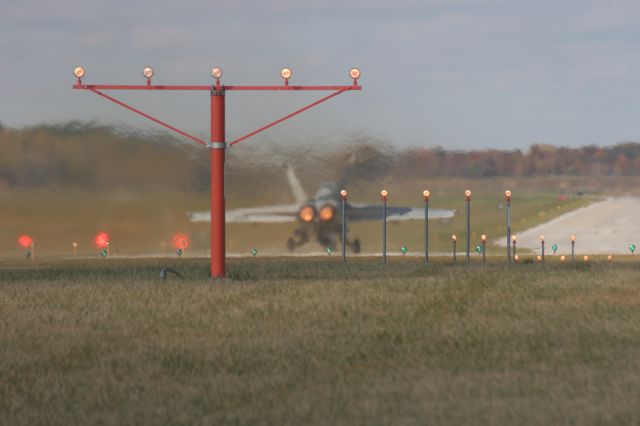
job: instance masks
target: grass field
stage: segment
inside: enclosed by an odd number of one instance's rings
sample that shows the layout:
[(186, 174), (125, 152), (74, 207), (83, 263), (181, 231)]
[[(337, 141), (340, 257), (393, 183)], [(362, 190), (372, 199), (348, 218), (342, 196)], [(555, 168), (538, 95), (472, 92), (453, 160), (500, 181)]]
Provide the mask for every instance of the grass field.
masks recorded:
[[(376, 259), (357, 259), (344, 266), (337, 258), (230, 260), (228, 281), (210, 283), (205, 259), (74, 260), (0, 261), (0, 424), (319, 424), (638, 424), (640, 416), (640, 265), (631, 256), (609, 265), (600, 259), (590, 263), (561, 264), (551, 258), (547, 264), (522, 263), (509, 268), (496, 258), (487, 265), (451, 265), (449, 259), (437, 259), (426, 269), (418, 259), (394, 258), (385, 267)], [(160, 266), (171, 266), (184, 274), (184, 279), (159, 280)]]
[[(93, 245), (93, 237), (100, 231), (108, 231), (112, 242), (112, 253), (126, 255), (172, 255), (175, 249), (170, 244), (172, 235), (177, 232), (189, 234), (191, 244), (185, 255), (206, 256), (209, 249), (209, 224), (189, 222), (186, 212), (208, 210), (209, 199), (206, 193), (132, 193), (124, 191), (113, 193), (95, 193), (57, 190), (19, 192), (0, 192), (0, 257), (22, 257), (26, 251), (17, 246), (17, 237), (25, 232), (36, 240), (36, 254), (48, 256), (71, 256), (73, 241), (79, 243), (78, 254), (82, 256), (99, 256), (99, 250)], [(506, 184), (495, 179), (482, 182), (457, 181), (446, 183), (434, 183), (430, 206), (434, 208), (455, 209), (459, 212), (452, 220), (431, 220), (430, 245), (433, 252), (446, 252), (450, 250), (450, 236), (455, 233), (462, 242), (466, 237), (464, 189), (468, 187), (475, 189), (472, 204), (472, 245), (478, 244), (482, 233), (489, 235), (489, 249), (493, 249), (492, 241), (505, 235), (503, 188)], [(517, 233), (592, 202), (595, 198), (590, 196), (559, 198), (557, 192), (524, 191), (516, 194), (512, 206), (512, 231)], [(227, 252), (249, 254), (254, 247), (262, 254), (286, 254), (286, 242), (298, 224), (293, 222), (281, 224), (227, 224)], [(388, 230), (388, 250), (398, 252), (402, 246), (407, 246), (412, 254), (423, 248), (423, 221), (390, 222)], [(381, 252), (381, 221), (349, 223), (350, 236), (361, 239), (363, 253)], [(422, 207), (421, 189), (417, 183), (407, 184), (396, 183), (389, 186), (391, 206), (405, 206)], [(357, 203), (380, 203), (376, 190), (356, 188), (350, 200)], [(319, 252), (325, 249), (314, 240), (298, 250), (302, 252)], [(255, 200), (252, 205), (273, 204), (273, 199)], [(227, 207), (234, 208), (244, 204), (239, 201), (229, 202)]]

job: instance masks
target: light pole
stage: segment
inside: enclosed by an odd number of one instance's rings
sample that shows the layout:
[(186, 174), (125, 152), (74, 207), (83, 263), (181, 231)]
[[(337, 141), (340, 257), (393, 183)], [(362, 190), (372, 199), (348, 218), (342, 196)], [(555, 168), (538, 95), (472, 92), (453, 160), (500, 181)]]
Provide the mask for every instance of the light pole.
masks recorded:
[(457, 238), (455, 234), (451, 236), (453, 252), (453, 262), (454, 264), (457, 263), (456, 253), (457, 251)]
[(424, 212), (424, 262), (427, 266), (429, 262), (429, 226), (428, 222), (429, 212), (429, 201), (430, 193), (428, 190), (424, 190), (422, 194), (423, 194), (423, 198), (425, 203)]
[(510, 214), (511, 196), (512, 194), (510, 190), (505, 190), (506, 210), (506, 226), (507, 232), (506, 241), (507, 255), (508, 263), (511, 263), (510, 244), (511, 237)]
[(380, 192), (383, 202), (383, 232), (382, 239), (383, 245), (382, 249), (383, 253), (383, 263), (386, 264), (387, 260), (387, 205), (388, 191), (384, 190)]
[(571, 249), (572, 261), (575, 261), (575, 249), (576, 237), (575, 235), (571, 235)]
[(466, 239), (466, 261), (468, 265), (470, 262), (470, 235), (471, 231), (470, 220), (470, 211), (471, 193), (470, 189), (465, 191), (466, 211), (466, 228), (467, 232)]
[(544, 265), (545, 261), (545, 239), (544, 235), (540, 235), (541, 247), (541, 261)]
[(348, 194), (344, 189), (340, 191), (340, 195), (342, 202), (342, 221), (341, 225), (342, 247), (342, 254), (343, 262), (346, 262), (346, 201)]
[(483, 264), (486, 264), (486, 244), (487, 236), (484, 234), (482, 234), (481, 237), (482, 246), (482, 250)]
[[(81, 83), (85, 73), (84, 67), (76, 67), (73, 72), (77, 80), (72, 89), (88, 90), (189, 139), (209, 148), (211, 175), (210, 197), (211, 207), (211, 278), (224, 278), (226, 274), (225, 269), (225, 218), (224, 175), (225, 153), (228, 148), (246, 139), (270, 128), (321, 103), (347, 91), (362, 90), (357, 81), (361, 72), (356, 68), (351, 69), (349, 74), (353, 81), (352, 85), (338, 86), (293, 86), (288, 84), (293, 71), (288, 68), (283, 68), (280, 73), (284, 84), (275, 86), (243, 86), (235, 85), (225, 86), (221, 84), (222, 69), (216, 66), (210, 73), (215, 80), (215, 85), (152, 85), (153, 69), (147, 66), (143, 71), (143, 75), (146, 79), (146, 84), (140, 85), (88, 85)], [(273, 122), (228, 143), (225, 137), (225, 93), (232, 90), (243, 91), (331, 91), (334, 92)], [(192, 91), (210, 91), (210, 141), (206, 142), (172, 126), (102, 92), (101, 90)]]
[(512, 239), (513, 251), (514, 261), (515, 259), (516, 254), (516, 250), (517, 236), (516, 235), (512, 235), (511, 239)]

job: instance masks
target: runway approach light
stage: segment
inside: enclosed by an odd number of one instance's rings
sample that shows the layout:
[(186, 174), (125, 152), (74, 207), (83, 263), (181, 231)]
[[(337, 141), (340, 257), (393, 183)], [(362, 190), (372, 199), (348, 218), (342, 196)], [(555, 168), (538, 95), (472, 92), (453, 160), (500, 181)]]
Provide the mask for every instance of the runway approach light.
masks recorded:
[(387, 190), (382, 190), (380, 193), (382, 198), (384, 199), (382, 200), (386, 200), (388, 197), (388, 192)]
[(574, 242), (576, 241), (576, 235), (571, 235), (571, 241)]
[(564, 262), (566, 258), (565, 255), (561, 255), (560, 260), (562, 262)]
[(154, 73), (152, 68), (150, 67), (145, 67), (143, 70), (143, 75), (145, 78), (150, 79), (152, 78)]
[(511, 200), (512, 192), (510, 190), (506, 190), (505, 193), (505, 198), (508, 202), (509, 201)]
[(361, 74), (360, 70), (357, 68), (352, 68), (349, 72), (350, 77), (353, 79), (353, 84), (356, 85), (357, 85), (357, 81)]
[(519, 261), (519, 255), (515, 254), (517, 255), (514, 255), (514, 261), (517, 262)]
[(470, 190), (466, 190), (465, 193), (465, 197), (466, 201), (470, 201), (471, 199), (472, 192)]
[(482, 242), (486, 242), (487, 238), (488, 237), (484, 234), (482, 234), (481, 237)]
[(18, 239), (18, 244), (25, 249), (30, 247), (33, 243), (33, 239), (30, 236), (26, 235), (20, 235)]
[(517, 237), (516, 235), (512, 235), (512, 236), (511, 238), (514, 243), (517, 241)]
[(584, 255), (583, 258), (583, 259), (585, 263), (589, 261), (589, 257), (588, 255)]
[(424, 190), (422, 193), (423, 197), (425, 201), (428, 201), (430, 196), (430, 191), (428, 190)]
[(73, 72), (74, 76), (78, 79), (78, 84), (82, 83), (81, 82), (81, 79), (84, 77), (85, 73), (85, 69), (82, 67), (80, 66), (78, 66), (74, 68)]
[(220, 79), (222, 77), (223, 73), (221, 68), (219, 67), (214, 67), (211, 72), (212, 77), (216, 79)]
[(457, 238), (455, 234), (451, 236), (451, 240), (454, 242), (458, 241), (457, 240)]
[(608, 262), (612, 262), (612, 255), (608, 255), (607, 258)]
[(540, 241), (544, 241), (545, 240), (545, 236), (544, 235), (540, 235), (539, 237)]
[(348, 192), (344, 189), (340, 191), (340, 195), (343, 200), (346, 200), (348, 195)]
[(281, 76), (284, 80), (284, 84), (288, 86), (288, 81), (292, 74), (292, 70), (290, 68), (286, 68), (286, 67), (282, 69), (280, 73)]

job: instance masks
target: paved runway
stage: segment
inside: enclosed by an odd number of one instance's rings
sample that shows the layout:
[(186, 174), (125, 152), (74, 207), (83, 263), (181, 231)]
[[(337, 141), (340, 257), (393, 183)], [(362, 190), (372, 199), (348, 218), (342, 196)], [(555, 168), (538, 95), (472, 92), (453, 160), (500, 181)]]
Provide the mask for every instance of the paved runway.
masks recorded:
[[(629, 245), (634, 244), (640, 248), (640, 198), (630, 197), (610, 198), (571, 212), (517, 235), (517, 246), (532, 249), (537, 253), (541, 252), (540, 235), (545, 235), (545, 254), (552, 254), (551, 247), (555, 242), (558, 246), (557, 254), (570, 254), (571, 250), (570, 236), (576, 234), (576, 254), (630, 254)], [(504, 247), (505, 239), (499, 242)]]

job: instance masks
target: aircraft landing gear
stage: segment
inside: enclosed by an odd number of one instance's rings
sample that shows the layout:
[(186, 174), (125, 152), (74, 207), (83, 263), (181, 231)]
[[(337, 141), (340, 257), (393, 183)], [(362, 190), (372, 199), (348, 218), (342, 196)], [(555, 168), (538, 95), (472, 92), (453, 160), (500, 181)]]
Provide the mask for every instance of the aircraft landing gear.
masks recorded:
[(292, 252), (298, 247), (305, 244), (309, 241), (309, 237), (307, 232), (300, 229), (294, 230), (294, 235), (298, 238), (297, 242), (292, 236), (287, 241), (287, 247), (288, 251)]

